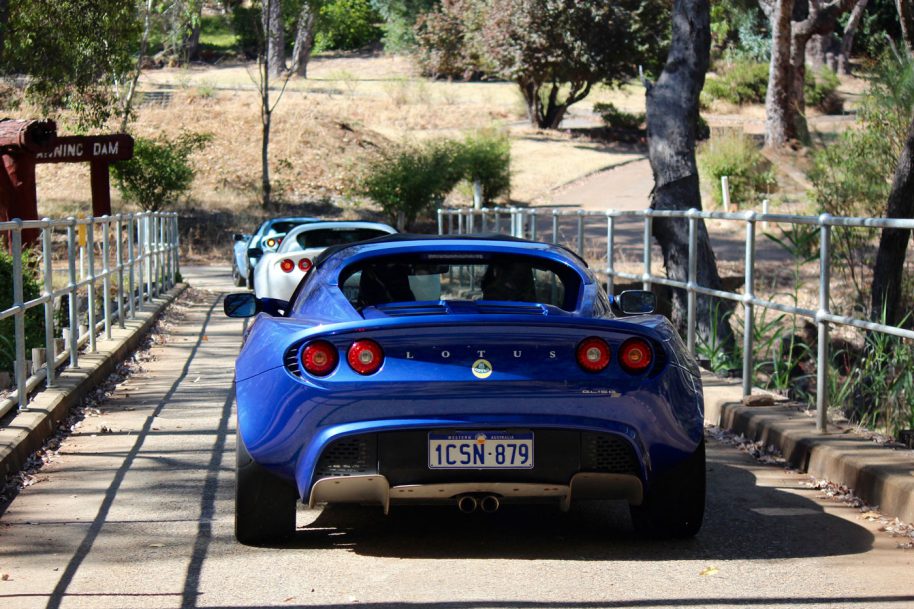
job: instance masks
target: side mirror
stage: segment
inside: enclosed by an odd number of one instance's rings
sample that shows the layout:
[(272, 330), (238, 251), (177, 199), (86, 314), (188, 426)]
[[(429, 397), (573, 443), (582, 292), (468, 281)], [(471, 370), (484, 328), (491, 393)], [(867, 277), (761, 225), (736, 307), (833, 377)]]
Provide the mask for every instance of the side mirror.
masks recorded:
[(630, 315), (648, 314), (653, 313), (656, 307), (656, 297), (652, 292), (643, 290), (627, 290), (618, 295), (616, 299), (619, 308), (623, 314)]
[(224, 312), (226, 316), (234, 318), (247, 318), (252, 317), (258, 313), (256, 299), (253, 293), (247, 292), (245, 293), (235, 293), (227, 295), (224, 299), (223, 304)]
[(240, 241), (244, 241), (245, 239), (244, 235), (239, 233), (234, 233), (233, 236), (233, 241), (237, 242)]

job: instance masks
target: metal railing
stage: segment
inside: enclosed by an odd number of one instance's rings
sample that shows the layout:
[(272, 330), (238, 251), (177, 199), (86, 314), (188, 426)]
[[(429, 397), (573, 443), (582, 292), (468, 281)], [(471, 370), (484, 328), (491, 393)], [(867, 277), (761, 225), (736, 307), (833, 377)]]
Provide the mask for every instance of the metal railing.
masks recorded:
[[(612, 293), (615, 278), (641, 281), (645, 290), (656, 284), (687, 290), (687, 346), (692, 355), (696, 354), (696, 296), (700, 294), (741, 303), (744, 309), (742, 387), (744, 396), (751, 393), (754, 367), (753, 344), (754, 307), (769, 309), (814, 320), (818, 330), (817, 371), (817, 429), (825, 432), (827, 423), (829, 332), (831, 325), (848, 326), (914, 340), (914, 331), (857, 318), (834, 314), (830, 309), (831, 231), (833, 227), (853, 227), (877, 229), (893, 228), (914, 230), (914, 220), (838, 217), (827, 214), (808, 216), (747, 212), (720, 212), (689, 210), (590, 211), (540, 208), (495, 208), (485, 209), (456, 208), (438, 210), (438, 234), (463, 234), (477, 232), (503, 232), (518, 237), (542, 240), (543, 229), (537, 224), (552, 225), (548, 235), (553, 243), (560, 243), (560, 224), (574, 218), (575, 243), (566, 244), (583, 257), (585, 253), (585, 235), (588, 219), (606, 224), (606, 267), (595, 271), (606, 276), (607, 290)], [(756, 225), (760, 222), (775, 224), (810, 225), (819, 227), (819, 270), (818, 309), (812, 309), (789, 305), (757, 297), (755, 292), (756, 242)], [(697, 231), (699, 219), (712, 219), (745, 223), (744, 253), (745, 267), (744, 289), (742, 293), (712, 289), (698, 284)], [(685, 218), (688, 222), (688, 275), (685, 281), (651, 273), (653, 218)], [(641, 274), (622, 272), (614, 267), (615, 239), (618, 219), (643, 220), (642, 246), (643, 270)]]
[[(25, 408), (30, 393), (43, 383), (48, 387), (55, 386), (59, 368), (66, 365), (73, 369), (79, 368), (80, 350), (87, 345), (88, 353), (96, 352), (98, 335), (111, 339), (113, 323), (124, 329), (126, 319), (134, 319), (145, 303), (174, 285), (179, 266), (178, 253), (179, 244), (177, 214), (170, 212), (144, 212), (92, 218), (23, 221), (18, 219), (0, 223), (0, 240), (12, 256), (12, 286), (1, 286), (0, 290), (12, 289), (12, 306), (0, 312), (0, 320), (13, 318), (13, 337), (5, 336), (0, 348), (13, 349), (15, 391), (0, 402), (0, 418), (14, 407)], [(23, 231), (40, 231), (40, 239), (24, 251), (30, 252), (43, 288), (40, 295), (26, 300), (24, 294), (26, 278), (23, 272)], [(32, 348), (31, 371), (26, 352), (26, 318), (28, 310), (43, 306), (44, 348)], [(58, 330), (55, 309), (67, 300), (66, 317), (68, 325)]]

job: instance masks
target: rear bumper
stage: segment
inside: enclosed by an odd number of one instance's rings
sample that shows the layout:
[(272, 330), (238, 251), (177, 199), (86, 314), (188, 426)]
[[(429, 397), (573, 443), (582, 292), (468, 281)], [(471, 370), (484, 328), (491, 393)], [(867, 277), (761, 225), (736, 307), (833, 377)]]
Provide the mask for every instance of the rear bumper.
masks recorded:
[(384, 475), (366, 475), (343, 478), (321, 478), (312, 487), (308, 503), (312, 508), (321, 503), (351, 503), (380, 505), (386, 514), (392, 504), (421, 504), (454, 503), (464, 495), (490, 495), (498, 497), (501, 503), (540, 501), (557, 501), (564, 512), (569, 509), (573, 500), (615, 499), (628, 501), (631, 505), (640, 505), (643, 499), (643, 485), (639, 478), (633, 475), (583, 472), (574, 475), (567, 485), (559, 485), (507, 482), (473, 482), (402, 485), (392, 486)]
[(319, 503), (365, 503), (381, 505), (386, 511), (392, 503), (430, 503), (453, 502), (462, 495), (473, 494), (495, 495), (502, 501), (559, 501), (566, 510), (573, 499), (622, 499), (636, 505), (642, 500), (644, 470), (633, 443), (622, 435), (569, 430), (535, 429), (534, 467), (527, 469), (429, 469), (428, 464), (428, 430), (395, 431), (361, 434), (340, 438), (327, 445), (321, 453), (307, 487), (299, 480), (302, 495), (312, 507)]

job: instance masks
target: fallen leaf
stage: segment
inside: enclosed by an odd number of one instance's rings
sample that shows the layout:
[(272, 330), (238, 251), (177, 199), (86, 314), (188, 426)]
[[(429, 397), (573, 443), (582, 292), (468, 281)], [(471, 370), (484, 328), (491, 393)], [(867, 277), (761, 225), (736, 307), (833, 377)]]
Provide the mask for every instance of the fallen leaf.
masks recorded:
[(152, 543), (154, 544), (149, 544), (149, 547), (152, 548), (160, 548), (164, 547), (164, 544), (160, 543)]
[(4, 574), (0, 575), (0, 580), (5, 581), (9, 581), (10, 579), (10, 578), (9, 574)]
[(702, 576), (706, 576), (713, 575), (719, 573), (719, 569), (717, 567), (713, 566), (709, 566), (702, 570), (699, 575)]

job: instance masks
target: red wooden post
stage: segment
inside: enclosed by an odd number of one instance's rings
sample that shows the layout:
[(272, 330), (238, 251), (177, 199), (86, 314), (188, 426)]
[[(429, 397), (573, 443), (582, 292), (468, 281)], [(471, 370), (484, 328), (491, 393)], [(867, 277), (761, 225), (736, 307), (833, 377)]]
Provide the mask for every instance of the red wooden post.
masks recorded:
[[(5, 221), (15, 218), (26, 220), (38, 220), (37, 201), (35, 186), (35, 159), (33, 153), (37, 153), (48, 149), (56, 137), (56, 124), (51, 120), (22, 120), (0, 119), (0, 153), (3, 163), (0, 169), (0, 221)], [(32, 244), (38, 237), (40, 231), (34, 230), (23, 231), (23, 245)]]

